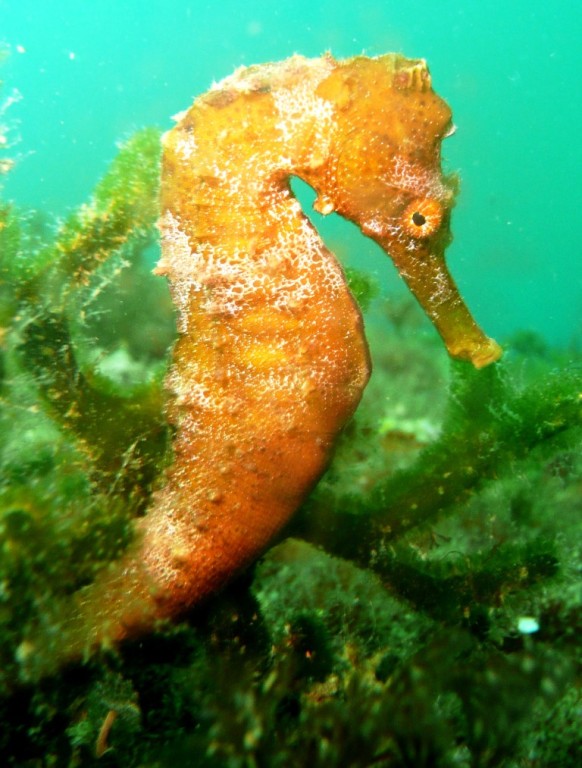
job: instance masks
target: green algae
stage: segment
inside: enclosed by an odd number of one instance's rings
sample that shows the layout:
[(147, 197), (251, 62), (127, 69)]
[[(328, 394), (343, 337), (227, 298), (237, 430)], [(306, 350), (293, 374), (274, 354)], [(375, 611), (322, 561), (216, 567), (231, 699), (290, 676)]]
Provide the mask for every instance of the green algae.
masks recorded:
[[(39, 231), (38, 217), (5, 204), (0, 232), (0, 291), (2, 298), (1, 396), (0, 501), (3, 553), (0, 570), (3, 592), (3, 612), (10, 630), (2, 633), (5, 661), (4, 675), (9, 681), (21, 630), (58, 594), (68, 594), (92, 579), (96, 571), (122, 550), (129, 540), (131, 520), (144, 509), (168, 450), (168, 430), (163, 414), (163, 381), (168, 349), (174, 335), (171, 309), (163, 284), (151, 278), (145, 256), (156, 237), (159, 131), (150, 129), (141, 131), (124, 144), (90, 202), (63, 222)], [(144, 330), (138, 310), (142, 299), (151, 306), (145, 328), (155, 326), (154, 343), (130, 330), (133, 322)], [(127, 282), (136, 290), (143, 295), (127, 303)], [(118, 322), (121, 313), (129, 314), (132, 322)]]
[[(525, 336), (516, 341), (503, 363), (478, 372), (461, 363), (449, 364), (432, 337), (417, 332), (420, 321), (412, 304), (386, 308), (365, 276), (351, 275), (356, 294), (370, 304), (370, 335), (382, 337), (368, 396), (341, 440), (334, 463), (281, 542), (227, 590), (174, 626), (67, 669), (36, 685), (19, 685), (19, 664), (28, 652), (21, 642), (29, 625), (42, 620), (52, 600), (74, 593), (125, 548), (131, 536), (131, 521), (142, 512), (171, 457), (162, 383), (175, 328), (164, 282), (149, 274), (156, 237), (159, 131), (148, 129), (127, 140), (90, 202), (62, 223), (4, 202), (0, 206), (0, 300), (2, 333), (0, 349), (0, 652), (4, 690), (0, 711), (5, 727), (0, 735), (3, 764), (23, 766), (133, 765), (158, 766), (195, 760), (202, 766), (449, 766), (578, 765), (582, 747), (575, 727), (581, 622), (577, 584), (582, 480), (581, 355), (576, 349), (560, 354)], [(98, 759), (95, 751), (110, 711), (117, 713)], [(519, 629), (524, 616), (540, 628), (531, 635)]]

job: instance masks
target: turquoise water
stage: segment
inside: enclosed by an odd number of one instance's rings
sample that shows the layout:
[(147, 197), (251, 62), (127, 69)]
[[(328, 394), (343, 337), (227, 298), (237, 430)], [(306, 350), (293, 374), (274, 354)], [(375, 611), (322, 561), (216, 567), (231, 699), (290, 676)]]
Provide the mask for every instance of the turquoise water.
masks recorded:
[[(582, 344), (582, 273), (578, 229), (582, 204), (579, 126), (582, 116), (582, 101), (579, 77), (582, 70), (582, 5), (572, 0), (465, 3), (448, 0), (329, 2), (201, 2), (81, 0), (0, 0), (0, 37), (13, 52), (2, 74), (8, 88), (17, 88), (23, 99), (10, 109), (9, 119), (17, 122), (19, 162), (6, 184), (5, 193), (20, 204), (62, 214), (85, 199), (115, 152), (115, 143), (143, 125), (170, 126), (170, 116), (188, 106), (193, 97), (240, 65), (280, 59), (296, 52), (313, 57), (328, 49), (337, 57), (395, 51), (429, 60), (435, 89), (451, 103), (458, 131), (445, 147), (446, 167), (461, 172), (462, 189), (454, 219), (455, 241), (449, 251), (449, 264), (473, 312), (489, 334), (503, 340), (519, 329), (535, 330), (557, 345)], [(397, 279), (381, 262), (374, 266), (383, 282)], [(370, 247), (355, 239), (353, 248), (364, 253)]]

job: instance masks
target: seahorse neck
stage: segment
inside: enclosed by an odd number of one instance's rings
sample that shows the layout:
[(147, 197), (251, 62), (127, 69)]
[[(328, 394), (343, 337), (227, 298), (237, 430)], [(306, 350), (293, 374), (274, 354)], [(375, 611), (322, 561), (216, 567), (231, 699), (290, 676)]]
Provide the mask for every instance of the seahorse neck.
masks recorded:
[(165, 250), (157, 272), (169, 276), (182, 319), (180, 330), (186, 333), (192, 292), (211, 296), (205, 308), (223, 315), (234, 314), (247, 304), (246, 293), (263, 285), (272, 293), (271, 284), (284, 286), (279, 292), (293, 304), (294, 300), (285, 289), (288, 271), (307, 273), (307, 260), (323, 248), (290, 191), (288, 177), (297, 175), (310, 181), (315, 169), (325, 167), (333, 135), (333, 105), (316, 94), (318, 85), (333, 70), (334, 62), (326, 58), (310, 62), (295, 56), (281, 71), (277, 70), (268, 91), (250, 69), (223, 81), (209, 95), (197, 101), (165, 140), (165, 159), (169, 169), (168, 199), (162, 189), (162, 208), (165, 212), (161, 222)]

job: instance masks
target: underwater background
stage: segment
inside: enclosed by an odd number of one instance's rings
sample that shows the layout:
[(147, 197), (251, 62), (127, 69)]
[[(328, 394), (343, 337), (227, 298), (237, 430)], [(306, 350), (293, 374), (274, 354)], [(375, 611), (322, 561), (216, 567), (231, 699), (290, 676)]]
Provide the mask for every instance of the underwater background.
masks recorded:
[[(582, 6), (575, 2), (378, 2), (149, 2), (0, 0), (0, 40), (9, 54), (0, 63), (0, 765), (16, 768), (138, 767), (275, 768), (310, 765), (314, 768), (577, 768), (582, 762), (581, 718), (582, 280), (579, 239)], [(278, 543), (221, 593), (178, 620), (116, 647), (75, 659), (63, 639), (72, 602), (128, 549), (173, 456), (163, 381), (177, 327), (165, 280), (150, 274), (159, 251), (157, 231), (160, 133), (198, 95), (239, 66), (329, 51), (337, 58), (394, 51), (428, 60), (435, 91), (451, 105), (457, 132), (443, 143), (445, 169), (461, 176), (446, 262), (478, 324), (505, 348), (502, 360), (481, 370), (451, 359), (384, 254), (344, 220), (309, 213), (326, 242), (346, 266), (349, 284), (363, 311), (375, 370), (356, 415), (339, 438), (333, 463)], [(310, 209), (313, 192), (296, 184), (305, 211)]]
[[(4, 70), (4, 79), (21, 93), (22, 101), (11, 110), (10, 119), (19, 121), (19, 161), (6, 186), (6, 193), (25, 205), (63, 213), (85, 198), (115, 152), (115, 144), (142, 126), (170, 127), (170, 117), (188, 106), (196, 96), (239, 66), (285, 58), (295, 52), (314, 57), (329, 49), (336, 58), (393, 51), (428, 60), (436, 92), (449, 102), (458, 131), (444, 146), (446, 168), (460, 171), (462, 184), (453, 221), (454, 243), (448, 252), (449, 264), (477, 318), (493, 337), (504, 337), (518, 329), (531, 328), (553, 344), (582, 343), (582, 271), (578, 227), (582, 205), (582, 148), (577, 136), (582, 114), (582, 94), (577, 82), (582, 66), (582, 6), (573, 0), (542, 3), (529, 0), (493, 0), (477, 3), (421, 0), (348, 2), (280, 0), (276, 3), (223, 1), (219, 3), (167, 1), (59, 0), (47, 4), (33, 0), (0, 0), (0, 36), (14, 51)], [(383, 284), (396, 283), (381, 255), (375, 254), (372, 263)], [(350, 249), (369, 254), (372, 246), (358, 237)]]

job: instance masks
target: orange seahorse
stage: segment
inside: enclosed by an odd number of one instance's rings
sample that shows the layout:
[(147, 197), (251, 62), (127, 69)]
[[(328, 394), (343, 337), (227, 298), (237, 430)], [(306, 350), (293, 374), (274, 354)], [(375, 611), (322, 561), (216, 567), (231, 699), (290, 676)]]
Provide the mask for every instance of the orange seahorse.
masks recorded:
[[(53, 627), (53, 652), (45, 651), (50, 631), (43, 632), (44, 654), (53, 659), (69, 659), (103, 642), (113, 642), (150, 630), (158, 619), (172, 617), (215, 591), (262, 552), (300, 504), (327, 466), (336, 435), (354, 412), (369, 376), (369, 359), (360, 313), (347, 287), (342, 270), (302, 212), (288, 185), (292, 174), (304, 179), (317, 192), (316, 209), (325, 214), (335, 211), (354, 222), (386, 251), (439, 331), (451, 355), (482, 366), (498, 359), (501, 349), (476, 326), (447, 271), (444, 260), (455, 184), (440, 172), (440, 144), (451, 128), (451, 110), (433, 91), (426, 63), (388, 54), (375, 59), (360, 57), (338, 62), (329, 56), (311, 60), (296, 56), (280, 63), (240, 69), (200, 97), (163, 139), (161, 257), (156, 273), (167, 276), (178, 312), (179, 336), (167, 382), (171, 397), (168, 416), (175, 427), (174, 462), (145, 517), (136, 523), (136, 539), (125, 555), (74, 596), (74, 604), (59, 608), (68, 618)], [(24, 667), (34, 671), (37, 639), (33, 635), (20, 650)]]

